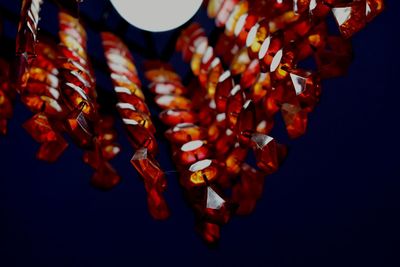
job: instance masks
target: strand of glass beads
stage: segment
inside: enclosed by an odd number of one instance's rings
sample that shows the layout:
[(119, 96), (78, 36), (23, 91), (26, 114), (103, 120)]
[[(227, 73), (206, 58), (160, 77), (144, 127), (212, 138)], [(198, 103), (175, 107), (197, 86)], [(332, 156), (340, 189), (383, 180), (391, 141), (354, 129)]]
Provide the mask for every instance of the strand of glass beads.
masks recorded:
[(113, 33), (104, 32), (101, 34), (103, 46), (115, 92), (118, 99), (117, 108), (121, 117), (130, 141), (135, 151), (133, 156), (131, 162), (143, 179), (147, 195), (148, 210), (154, 219), (166, 219), (169, 215), (169, 209), (163, 195), (167, 185), (165, 175), (155, 157), (158, 152), (157, 142), (154, 136), (156, 130), (153, 124), (150, 116), (150, 112), (145, 102), (145, 98), (141, 89), (141, 83), (139, 79), (133, 58), (125, 44), (117, 37)]
[(234, 207), (224, 195), (220, 183), (220, 179), (223, 175), (220, 163), (213, 158), (213, 150), (208, 139), (207, 129), (197, 123), (200, 121), (196, 111), (195, 103), (187, 97), (188, 90), (183, 85), (180, 78), (174, 71), (170, 65), (158, 62), (148, 62), (145, 65), (145, 75), (150, 83), (149, 87), (151, 92), (156, 94), (155, 102), (162, 110), (160, 117), (163, 123), (170, 127), (164, 134), (171, 144), (173, 158), (178, 170), (180, 183), (184, 190), (187, 199), (194, 211), (196, 216), (196, 226), (205, 241), (209, 243), (214, 243), (219, 240), (220, 234), (220, 226), (228, 222)]
[[(240, 187), (251, 181), (241, 174), (241, 179), (238, 183), (237, 178), (241, 171), (250, 172), (249, 167), (244, 161), (248, 153), (249, 148), (253, 148), (257, 160), (257, 164), (265, 174), (270, 174), (276, 171), (286, 154), (286, 148), (278, 143), (271, 137), (265, 134), (265, 127), (260, 127), (257, 118), (257, 110), (253, 100), (242, 88), (240, 84), (236, 86), (230, 70), (224, 72), (220, 59), (214, 55), (212, 46), (207, 46), (208, 42), (206, 37), (199, 34), (199, 25), (194, 24), (189, 26), (182, 34), (178, 41), (177, 49), (183, 51), (193, 50), (191, 61), (192, 71), (196, 74), (205, 94), (205, 98), (210, 98), (211, 107), (216, 115), (214, 122), (210, 124), (210, 138), (215, 141), (217, 157), (220, 161), (225, 163), (226, 187), (233, 187), (235, 192), (241, 192), (240, 194), (245, 194)], [(251, 192), (262, 191), (262, 183), (253, 183), (252, 189), (247, 191), (247, 196), (238, 209), (239, 214), (249, 214), (260, 195), (256, 193), (252, 199)], [(252, 180), (259, 181), (259, 174)], [(192, 39), (193, 32), (198, 36)], [(233, 195), (239, 203), (240, 198)], [(253, 169), (252, 173), (258, 173)]]
[(61, 96), (67, 109), (67, 114), (64, 123), (65, 129), (69, 134), (77, 145), (85, 150), (84, 157), (84, 161), (95, 170), (90, 182), (97, 187), (105, 190), (110, 189), (120, 182), (120, 178), (109, 162), (109, 160), (116, 156), (120, 150), (119, 146), (115, 143), (116, 138), (116, 133), (112, 128), (112, 120), (101, 117), (98, 111), (98, 104), (96, 103), (97, 93), (95, 89), (95, 83), (94, 74), (86, 52), (87, 48), (86, 43), (87, 38), (85, 30), (78, 20), (80, 19), (74, 17), (62, 9), (59, 13), (59, 37), (61, 42), (58, 47), (59, 53), (57, 60), (59, 68), (60, 88)]

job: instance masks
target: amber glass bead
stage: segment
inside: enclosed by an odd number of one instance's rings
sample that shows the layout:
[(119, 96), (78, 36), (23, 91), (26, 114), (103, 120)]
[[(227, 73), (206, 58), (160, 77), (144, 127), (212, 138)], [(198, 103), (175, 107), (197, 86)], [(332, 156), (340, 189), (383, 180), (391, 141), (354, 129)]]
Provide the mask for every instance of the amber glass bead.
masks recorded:
[(109, 163), (105, 161), (96, 169), (91, 179), (91, 184), (97, 188), (104, 190), (109, 190), (113, 188), (119, 183), (121, 179), (120, 177), (115, 170)]
[(232, 189), (232, 201), (238, 204), (238, 207), (235, 214), (242, 215), (248, 215), (254, 211), (257, 201), (261, 196), (263, 190), (264, 182), (264, 174), (258, 171), (247, 164), (243, 164), (240, 169), (240, 178), (239, 182), (234, 185)]
[(144, 147), (147, 148), (150, 154), (155, 154), (157, 151), (157, 145), (156, 140), (153, 134), (133, 120), (125, 119), (123, 119), (123, 122), (129, 136), (129, 140), (135, 149), (139, 149)]
[(230, 65), (230, 70), (233, 76), (239, 75), (243, 73), (247, 68), (251, 61), (248, 55), (248, 51), (247, 48), (243, 48), (239, 50), (233, 58)]
[(256, 24), (259, 18), (260, 17), (248, 14), (243, 14), (238, 20), (235, 27), (234, 33), (237, 38), (236, 43), (241, 47), (242, 47), (246, 44), (247, 36), (252, 27)]
[(225, 25), (225, 34), (228, 36), (232, 36), (234, 33), (235, 28), (238, 21), (240, 17), (241, 16), (246, 13), (247, 13), (248, 9), (248, 1), (240, 1), (240, 2), (236, 4), (227, 21)]
[(226, 108), (226, 119), (228, 128), (232, 130), (235, 128), (239, 114), (240, 114), (242, 107), (245, 101), (245, 96), (243, 91), (240, 86), (241, 85), (236, 85), (231, 91), (227, 101)]
[(283, 49), (282, 51), (283, 46), (282, 41), (279, 35), (277, 34), (275, 35), (271, 35), (266, 38), (263, 43), (259, 51), (258, 59), (259, 58), (260, 59), (260, 63), (261, 71), (264, 72), (274, 72), (277, 68), (279, 65), (283, 55)]
[(180, 83), (164, 82), (162, 83), (155, 83), (150, 85), (149, 87), (150, 91), (154, 94), (167, 95), (182, 95), (187, 93), (187, 89)]
[(151, 156), (150, 152), (145, 148), (141, 148), (136, 151), (131, 160), (131, 163), (140, 174), (143, 179), (147, 193), (153, 188), (160, 192), (164, 191), (167, 185), (165, 177), (163, 172), (157, 161)]
[(181, 96), (173, 95), (157, 95), (155, 99), (156, 104), (162, 109), (191, 109), (192, 105), (191, 101), (187, 98)]
[(197, 76), (200, 72), (200, 69), (201, 61), (208, 47), (208, 40), (206, 39), (202, 39), (198, 44), (193, 55), (190, 63), (193, 74)]
[(262, 98), (266, 96), (268, 92), (272, 90), (271, 82), (271, 78), (269, 73), (262, 73), (260, 72), (255, 82), (251, 87), (249, 91), (246, 92), (246, 97), (250, 99), (255, 103), (257, 103), (262, 100)]
[(236, 44), (234, 36), (230, 36), (223, 34), (222, 33), (219, 37), (214, 49), (216, 55), (221, 59), (224, 64), (229, 65), (235, 55), (239, 50), (239, 46)]
[(31, 118), (23, 124), (24, 129), (29, 133), (36, 142), (43, 143), (47, 142), (56, 141), (57, 139), (57, 135), (56, 133), (50, 124), (46, 116), (42, 114), (38, 113), (39, 114), (36, 114)]
[(182, 165), (189, 165), (201, 160), (205, 159), (210, 156), (210, 151), (205, 141), (201, 140), (194, 140), (196, 141), (191, 141), (184, 144), (178, 149), (177, 148), (176, 158), (178, 163)]
[(367, 0), (366, 14), (367, 18), (367, 22), (371, 21), (372, 19), (383, 11), (384, 7), (384, 0)]
[(320, 77), (323, 79), (336, 77), (341, 76), (347, 73), (348, 68), (352, 60), (352, 51), (351, 44), (348, 40), (344, 40), (341, 36), (331, 36), (327, 38), (327, 46), (318, 50), (314, 55)]
[(151, 189), (148, 193), (147, 198), (148, 208), (151, 215), (154, 219), (159, 220), (163, 220), (168, 218), (170, 213), (166, 202), (162, 194), (155, 189)]
[(239, 143), (246, 145), (248, 144), (252, 135), (255, 131), (256, 127), (256, 109), (254, 104), (251, 100), (247, 100), (244, 104), (238, 118), (235, 131), (238, 139)]
[(225, 26), (225, 25), (228, 20), (231, 13), (234, 9), (239, 0), (225, 0), (222, 5), (218, 11), (215, 21), (217, 27), (221, 27)]
[(207, 7), (207, 15), (211, 18), (215, 18), (220, 10), (223, 4), (224, 0), (209, 0)]
[(270, 174), (276, 171), (279, 167), (281, 163), (286, 156), (287, 152), (286, 147), (277, 143), (273, 138), (267, 135), (255, 133), (251, 139), (254, 144), (253, 147), (258, 167), (267, 174)]
[(235, 142), (236, 138), (235, 134), (230, 129), (226, 129), (223, 133), (220, 134), (214, 145), (215, 149), (215, 153), (218, 158), (224, 158), (229, 151), (231, 149)]
[(301, 108), (297, 103), (284, 103), (281, 108), (282, 114), (286, 127), (288, 134), (290, 138), (296, 138), (304, 134), (306, 130), (308, 117), (307, 119), (307, 113), (303, 110)]
[(213, 180), (217, 178), (218, 170), (218, 168), (215, 162), (214, 162), (210, 159), (204, 159), (194, 163), (188, 167), (188, 181), (185, 182), (188, 183), (192, 186), (197, 186), (202, 185)]
[(93, 146), (93, 129), (92, 122), (88, 120), (84, 113), (79, 109), (78, 109), (69, 114), (66, 123), (66, 128), (69, 133), (78, 145), (84, 148)]
[(365, 0), (361, 1), (352, 1), (351, 3), (347, 3), (336, 5), (332, 8), (332, 12), (335, 18), (340, 30), (341, 34), (346, 38), (350, 37), (364, 27), (366, 22), (366, 15), (367, 13), (366, 8), (368, 5)]
[(225, 71), (219, 78), (218, 83), (216, 87), (215, 97), (215, 101), (216, 107), (217, 112), (225, 112), (226, 108), (226, 103), (230, 93), (234, 86), (234, 84), (230, 71)]
[(317, 75), (307, 71), (298, 69), (289, 70), (289, 75), (294, 89), (298, 99), (302, 108), (308, 112), (310, 112), (318, 102), (321, 94), (321, 89), (320, 80)]
[(227, 173), (231, 176), (235, 176), (236, 175), (240, 172), (241, 166), (244, 161), (245, 160), (248, 153), (248, 149), (249, 148), (240, 146), (237, 142), (234, 147), (229, 153), (226, 157), (225, 162), (226, 169)]
[(117, 91), (119, 89), (116, 89), (118, 97), (118, 98), (120, 102), (118, 103), (126, 103), (134, 107), (134, 109), (149, 115), (151, 113), (150, 112), (145, 102), (140, 98), (134, 94), (132, 94), (129, 90), (121, 92), (122, 91)]
[(207, 135), (207, 133), (205, 129), (198, 126), (194, 124), (188, 123), (180, 123), (182, 124), (178, 124), (174, 127), (166, 131), (165, 134), (166, 138), (171, 142), (179, 144), (183, 144), (190, 141), (197, 140), (204, 140)]
[(42, 143), (36, 155), (36, 157), (40, 160), (42, 160), (48, 162), (54, 162), (58, 160), (58, 159), (68, 146), (68, 144), (62, 136), (58, 135), (57, 134), (57, 138), (53, 141)]
[(257, 59), (260, 48), (266, 38), (268, 37), (269, 33), (269, 21), (265, 19), (264, 19), (255, 24), (250, 30), (247, 36), (246, 41), (246, 46), (248, 50), (248, 54), (251, 59)]
[(211, 64), (215, 58), (215, 55), (213, 47), (209, 46), (208, 46), (201, 60), (200, 69), (198, 77), (200, 84), (202, 87), (206, 87), (207, 85), (208, 74)]
[(253, 59), (249, 64), (246, 69), (241, 76), (240, 83), (241, 87), (246, 89), (249, 88), (254, 85), (259, 77), (260, 73), (260, 69), (259, 60), (257, 59)]
[(206, 84), (207, 95), (210, 99), (214, 98), (216, 88), (219, 78), (223, 72), (223, 68), (219, 58), (215, 58), (211, 64), (210, 67)]
[(165, 69), (154, 69), (156, 70), (152, 70), (146, 71), (145, 75), (148, 80), (154, 82), (180, 82), (180, 77), (175, 73), (169, 70)]
[(197, 226), (197, 230), (200, 234), (205, 242), (209, 244), (214, 244), (218, 242), (220, 238), (220, 226), (214, 223), (202, 222)]
[(181, 123), (193, 123), (197, 122), (197, 114), (192, 111), (183, 109), (167, 109), (160, 113), (159, 116), (162, 122), (167, 125), (170, 126), (174, 126)]
[(123, 105), (123, 104), (120, 103), (116, 105), (122, 118), (127, 121), (129, 120), (130, 122), (140, 126), (146, 129), (150, 132), (154, 134), (156, 130), (152, 122), (150, 116), (140, 111), (134, 110)]

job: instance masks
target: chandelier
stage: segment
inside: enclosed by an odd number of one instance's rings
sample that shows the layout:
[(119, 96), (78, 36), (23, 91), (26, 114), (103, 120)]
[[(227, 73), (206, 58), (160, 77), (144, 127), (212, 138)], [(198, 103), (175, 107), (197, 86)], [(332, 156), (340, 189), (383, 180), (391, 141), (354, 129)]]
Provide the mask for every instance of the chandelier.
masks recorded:
[[(164, 196), (167, 186), (166, 176), (157, 159), (159, 152), (155, 133), (159, 131), (153, 122), (154, 116), (146, 104), (150, 101), (156, 104), (160, 121), (169, 129), (163, 134), (170, 145), (179, 181), (188, 204), (193, 210), (196, 220), (196, 229), (208, 244), (215, 244), (220, 238), (220, 228), (236, 215), (246, 215), (252, 212), (262, 194), (265, 177), (277, 171), (288, 153), (286, 146), (270, 134), (277, 116), (282, 116), (288, 136), (294, 139), (306, 133), (308, 117), (318, 103), (321, 93), (321, 80), (346, 74), (352, 58), (352, 49), (349, 39), (383, 10), (383, 0), (211, 0), (202, 2), (209, 17), (213, 19), (217, 28), (217, 35), (211, 38), (199, 23), (188, 23), (181, 27), (175, 49), (189, 65), (193, 75), (188, 81), (182, 79), (169, 62), (151, 59), (138, 66), (125, 42), (114, 33), (103, 31), (99, 33), (117, 102), (118, 117), (102, 114), (97, 96), (95, 76), (87, 45), (88, 36), (79, 15), (79, 0), (58, 0), (58, 42), (42, 36), (38, 28), (41, 6), (45, 0), (23, 0), (16, 42), (16, 56), (14, 62), (0, 61), (2, 67), (0, 93), (0, 133), (7, 134), (7, 122), (12, 116), (13, 104), (17, 97), (33, 114), (22, 126), (40, 146), (36, 154), (38, 159), (49, 162), (55, 162), (69, 146), (67, 139), (83, 150), (83, 161), (94, 169), (90, 182), (99, 189), (110, 190), (120, 182), (120, 176), (110, 163), (123, 148), (117, 142), (117, 132), (114, 128), (115, 120), (122, 120), (126, 136), (135, 152), (130, 161), (142, 179), (147, 195), (148, 210), (152, 217), (160, 220), (168, 218), (170, 210)], [(338, 34), (332, 32), (327, 22), (332, 18), (337, 22)], [(313, 61), (313, 67), (307, 69), (302, 67), (306, 61)], [(141, 82), (138, 69), (143, 72), (146, 80)]]

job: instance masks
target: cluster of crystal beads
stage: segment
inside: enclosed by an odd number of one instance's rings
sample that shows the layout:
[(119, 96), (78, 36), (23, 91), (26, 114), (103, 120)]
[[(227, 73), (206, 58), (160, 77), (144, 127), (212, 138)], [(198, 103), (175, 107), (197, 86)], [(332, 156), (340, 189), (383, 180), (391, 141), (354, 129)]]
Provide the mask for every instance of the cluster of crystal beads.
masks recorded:
[(131, 162), (143, 179), (147, 195), (148, 208), (151, 215), (156, 219), (166, 219), (169, 215), (169, 210), (165, 200), (162, 194), (166, 188), (167, 184), (164, 173), (161, 168), (155, 157), (157, 153), (158, 149), (156, 140), (154, 136), (155, 128), (150, 117), (150, 112), (145, 102), (145, 98), (141, 88), (141, 83), (137, 73), (134, 61), (126, 45), (117, 37), (111, 33), (104, 31), (101, 35), (106, 58), (114, 88), (118, 101), (116, 106), (122, 120), (130, 141), (135, 151), (133, 156)]
[[(208, 144), (215, 148), (212, 157), (219, 163), (222, 175), (215, 179), (225, 191), (231, 190), (231, 203), (238, 208), (233, 213), (248, 214), (253, 210), (257, 199), (261, 194), (263, 177), (276, 171), (287, 153), (285, 146), (279, 144), (269, 135), (274, 125), (275, 114), (281, 112), (289, 138), (297, 138), (305, 133), (307, 125), (308, 115), (319, 101), (321, 90), (321, 79), (341, 75), (345, 73), (351, 61), (352, 53), (348, 38), (363, 27), (370, 19), (378, 14), (383, 8), (382, 1), (357, 0), (353, 1), (283, 1), (271, 0), (249, 1), (227, 0), (211, 0), (206, 4), (209, 17), (214, 18), (217, 27), (224, 27), (224, 31), (219, 37), (214, 48), (210, 43), (205, 33), (199, 24), (193, 23), (183, 30), (175, 48), (181, 52), (184, 60), (190, 63), (191, 70), (198, 79), (193, 98), (202, 102), (198, 110), (203, 124), (208, 130)], [(331, 13), (337, 21), (341, 35), (329, 35), (326, 18)], [(314, 58), (317, 67), (315, 71), (299, 68), (299, 64), (310, 57)], [(250, 148), (253, 150), (258, 170), (253, 169), (244, 161)]]
[[(159, 118), (167, 127), (165, 138), (169, 141), (180, 184), (187, 200), (195, 215), (196, 228), (207, 243), (214, 244), (219, 240), (221, 227), (235, 215), (251, 214), (262, 194), (265, 177), (277, 171), (287, 154), (286, 146), (278, 143), (270, 134), (277, 114), (281, 114), (289, 137), (296, 138), (305, 133), (309, 114), (318, 103), (321, 92), (321, 80), (345, 74), (353, 56), (349, 39), (383, 10), (383, 0), (207, 0), (205, 4), (208, 16), (215, 20), (215, 25), (222, 29), (215, 44), (210, 41), (202, 27), (194, 22), (183, 30), (176, 43), (176, 49), (189, 64), (194, 77), (188, 84), (184, 84), (181, 78), (168, 63), (157, 61), (145, 61), (144, 74), (149, 83), (149, 88), (160, 111)], [(94, 169), (92, 184), (102, 189), (111, 189), (121, 180), (109, 162), (120, 152), (112, 117), (102, 116), (99, 111), (94, 73), (87, 52), (87, 34), (78, 17), (78, 0), (59, 0), (59, 45), (37, 34), (41, 0), (23, 0), (20, 21), (16, 42), (16, 70), (9, 76), (7, 62), (0, 61), (0, 133), (6, 133), (7, 121), (12, 116), (12, 101), (16, 91), (25, 105), (34, 115), (23, 126), (40, 145), (37, 158), (51, 162), (57, 160), (68, 145), (63, 136), (67, 134), (75, 144), (84, 150), (83, 160)], [(102, 32), (101, 37), (108, 68), (118, 102), (116, 106), (134, 152), (131, 162), (143, 180), (150, 214), (157, 220), (169, 217), (169, 209), (164, 197), (167, 184), (165, 174), (157, 160), (158, 146), (155, 136), (156, 128), (153, 124), (133, 57), (124, 42), (111, 32)], [(328, 25), (329, 17), (335, 18), (339, 34), (331, 34)], [(309, 70), (299, 67), (311, 58), (316, 68)], [(250, 152), (254, 155), (256, 166), (252, 166), (245, 161)]]
[[(74, 17), (71, 12), (61, 6), (59, 14), (59, 36), (60, 42), (57, 46), (50, 40), (43, 36), (37, 36), (37, 31), (31, 32), (32, 24), (27, 28), (31, 30), (22, 32), (17, 40), (17, 55), (29, 59), (18, 72), (17, 87), (21, 100), (35, 115), (23, 125), (29, 134), (41, 144), (36, 158), (50, 162), (56, 161), (67, 147), (68, 143), (63, 137), (64, 133), (68, 134), (75, 143), (84, 150), (83, 160), (95, 170), (91, 180), (92, 184), (102, 189), (110, 189), (118, 183), (120, 178), (108, 161), (115, 157), (120, 150), (119, 146), (116, 142), (117, 135), (113, 127), (113, 119), (109, 117), (104, 117), (99, 114), (99, 107), (96, 101), (96, 95), (94, 74), (87, 55), (86, 33), (78, 18)], [(23, 9), (21, 19), (29, 18), (26, 23), (30, 23), (29, 19), (33, 17), (37, 27), (37, 18), (31, 12), (40, 10), (34, 5), (34, 9)], [(70, 3), (78, 7), (78, 3), (74, 0)], [(17, 63), (24, 62), (18, 59)], [(34, 38), (29, 37), (34, 34)]]

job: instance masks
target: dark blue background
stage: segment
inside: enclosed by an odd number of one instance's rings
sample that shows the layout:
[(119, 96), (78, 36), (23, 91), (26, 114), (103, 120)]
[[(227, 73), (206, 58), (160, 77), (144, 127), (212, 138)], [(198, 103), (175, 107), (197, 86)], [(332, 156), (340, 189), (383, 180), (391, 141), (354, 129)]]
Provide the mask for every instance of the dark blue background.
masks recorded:
[[(105, 193), (92, 188), (88, 183), (92, 170), (81, 161), (81, 151), (72, 144), (56, 164), (48, 164), (35, 160), (37, 145), (20, 126), (31, 114), (18, 102), (8, 137), (0, 137), (0, 266), (55, 266), (59, 267), (104, 266), (300, 266), (400, 266), (399, 252), (400, 172), (399, 156), (400, 144), (399, 138), (400, 58), (399, 27), (400, 1), (388, 0), (386, 11), (353, 38), (355, 58), (347, 77), (325, 81), (321, 103), (311, 116), (307, 134), (291, 143), (291, 150), (287, 160), (278, 173), (267, 178), (264, 194), (252, 216), (235, 218), (223, 230), (219, 248), (209, 250), (194, 231), (192, 213), (185, 203), (174, 175), (169, 175), (169, 189), (166, 194), (172, 210), (172, 217), (166, 222), (155, 222), (147, 213), (143, 185), (129, 162), (132, 152), (123, 133), (119, 133), (124, 150), (113, 163), (124, 179), (113, 191)], [(94, 17), (98, 16), (100, 1), (86, 0), (82, 11)], [(165, 170), (173, 170), (167, 151), (167, 144), (162, 141), (160, 159)], [(167, 41), (168, 34), (153, 34), (159, 48)], [(0, 5), (18, 13), (18, 5), (5, 0)], [(99, 83), (107, 89), (110, 85), (105, 75), (99, 74)], [(15, 25), (6, 22), (6, 35), (15, 33)], [(48, 7), (43, 19), (49, 22), (52, 15)], [(130, 38), (134, 40), (138, 30), (131, 28)], [(49, 31), (53, 31), (51, 23), (44, 23)], [(203, 18), (203, 22), (210, 28), (211, 23)], [(175, 55), (174, 62), (179, 63), (179, 57)]]

